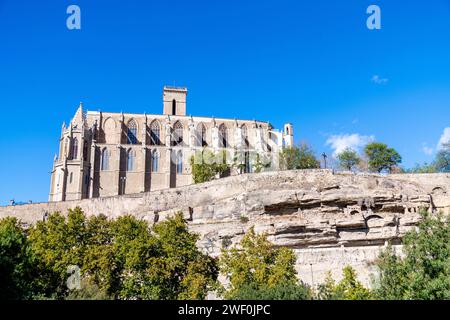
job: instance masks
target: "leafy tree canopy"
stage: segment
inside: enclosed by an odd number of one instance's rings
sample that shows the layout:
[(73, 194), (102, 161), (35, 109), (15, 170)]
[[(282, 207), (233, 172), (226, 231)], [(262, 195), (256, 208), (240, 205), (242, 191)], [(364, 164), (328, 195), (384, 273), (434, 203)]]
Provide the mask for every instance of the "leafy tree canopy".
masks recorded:
[(274, 248), (272, 244), (267, 240), (267, 236), (263, 234), (257, 235), (252, 227), (244, 237), (240, 243), (240, 248), (236, 247), (224, 250), (220, 259), (221, 271), (230, 278), (230, 286), (224, 296), (229, 299), (244, 299), (248, 297), (271, 297), (275, 299), (283, 296), (288, 297), (303, 297), (305, 298), (310, 295), (305, 293), (310, 290), (305, 288), (303, 284), (299, 284), (294, 267), (296, 258), (292, 250), (285, 248)]
[[(40, 278), (42, 290), (41, 297), (69, 298), (80, 297), (107, 297), (125, 299), (203, 299), (209, 290), (215, 287), (218, 272), (215, 260), (200, 252), (196, 246), (197, 235), (189, 233), (186, 222), (181, 213), (150, 227), (146, 221), (141, 221), (131, 216), (124, 216), (114, 220), (109, 220), (104, 216), (86, 218), (81, 209), (70, 210), (66, 219), (60, 214), (51, 214), (47, 221), (38, 223), (30, 232), (31, 247), (39, 262), (38, 268), (42, 274)], [(83, 286), (81, 292), (70, 292), (67, 287), (67, 268), (72, 265), (80, 266)]]
[(396, 150), (392, 148), (389, 148), (386, 144), (378, 142), (374, 142), (366, 145), (364, 150), (368, 160), (369, 169), (379, 173), (386, 170), (390, 172), (402, 161), (402, 158)]
[(295, 146), (283, 149), (280, 153), (280, 167), (284, 170), (309, 169), (313, 169), (320, 168), (320, 163), (316, 157), (314, 152), (310, 146), (304, 143), (299, 146)]
[(337, 155), (338, 163), (339, 161), (339, 166), (344, 169), (351, 171), (353, 168), (359, 164), (361, 160), (357, 152), (350, 148), (348, 148), (343, 151)]
[(335, 282), (330, 273), (329, 272), (324, 282), (318, 286), (317, 299), (324, 300), (368, 300), (372, 298), (372, 294), (369, 289), (365, 288), (357, 279), (357, 276), (355, 270), (349, 266), (348, 266), (343, 269), (343, 279), (338, 283)]
[(403, 258), (395, 254), (391, 246), (381, 253), (379, 260), (377, 264), (380, 270), (380, 274), (376, 292), (377, 296), (381, 299), (441, 299), (450, 300), (450, 216), (445, 217), (441, 214), (435, 215), (431, 215), (425, 210), (421, 211), (422, 219), (418, 226), (417, 230), (410, 231), (403, 239)]
[(225, 157), (225, 152), (214, 154), (211, 150), (207, 149), (203, 149), (202, 151), (198, 151), (195, 155), (191, 157), (190, 161), (194, 183), (202, 183), (207, 182), (213, 180), (218, 173), (219, 175), (229, 169), (229, 165), (226, 164)]
[(442, 149), (437, 153), (436, 158), (434, 164), (436, 171), (441, 172), (450, 172), (450, 141), (442, 146)]
[(35, 271), (33, 267), (34, 259), (25, 232), (21, 227), (17, 219), (13, 218), (5, 218), (0, 221), (0, 300), (5, 300), (28, 299), (32, 297), (33, 291), (32, 282), (36, 275)]

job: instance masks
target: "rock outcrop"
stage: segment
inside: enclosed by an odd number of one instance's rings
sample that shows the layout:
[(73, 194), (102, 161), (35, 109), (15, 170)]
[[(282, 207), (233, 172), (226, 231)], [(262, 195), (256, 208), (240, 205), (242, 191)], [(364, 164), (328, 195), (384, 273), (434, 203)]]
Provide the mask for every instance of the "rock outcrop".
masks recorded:
[(295, 250), (298, 258), (297, 269), (304, 282), (320, 282), (329, 270), (338, 279), (342, 268), (346, 265), (352, 265), (357, 271), (362, 281), (369, 284), (374, 261), (380, 250), (387, 242), (392, 242), (400, 251), (402, 236), (416, 225), (420, 218), (419, 211), (423, 209), (432, 212), (442, 211), (450, 214), (450, 174), (398, 175), (383, 176), (368, 174), (336, 173), (329, 170), (305, 170), (261, 173), (231, 177), (204, 184), (134, 195), (78, 201), (39, 204), (0, 208), (0, 216), (16, 216), (24, 222), (29, 224), (45, 218), (48, 213), (56, 211), (66, 212), (68, 208), (79, 206), (89, 215), (104, 213), (112, 218), (125, 214), (131, 214), (151, 222), (160, 221), (175, 212), (182, 211), (189, 221), (191, 229), (201, 235), (199, 246), (213, 256), (219, 255), (222, 248), (238, 243), (247, 230), (253, 226), (257, 232), (265, 232), (276, 246), (287, 246)]

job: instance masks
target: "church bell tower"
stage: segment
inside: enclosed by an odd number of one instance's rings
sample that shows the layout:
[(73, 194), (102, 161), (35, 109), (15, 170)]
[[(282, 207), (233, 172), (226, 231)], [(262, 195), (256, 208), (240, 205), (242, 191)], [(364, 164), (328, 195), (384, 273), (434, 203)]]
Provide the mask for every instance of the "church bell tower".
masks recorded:
[(186, 116), (186, 106), (187, 88), (181, 87), (173, 87), (165, 86), (163, 92), (163, 115), (173, 115)]

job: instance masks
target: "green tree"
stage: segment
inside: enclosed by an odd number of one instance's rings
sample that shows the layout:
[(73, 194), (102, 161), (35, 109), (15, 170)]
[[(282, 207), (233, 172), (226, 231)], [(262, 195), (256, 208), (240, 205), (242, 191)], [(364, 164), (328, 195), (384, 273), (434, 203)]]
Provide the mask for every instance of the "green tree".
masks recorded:
[(36, 293), (33, 284), (34, 279), (37, 275), (34, 269), (34, 265), (35, 259), (31, 252), (29, 242), (24, 231), (19, 224), (18, 220), (14, 218), (5, 218), (0, 221), (0, 300), (6, 300), (29, 299)]
[(182, 214), (176, 214), (175, 216), (157, 224), (152, 229), (152, 236), (149, 245), (142, 245), (138, 241), (131, 246), (127, 246), (128, 253), (122, 252), (126, 255), (125, 262), (124, 283), (119, 296), (123, 299), (204, 299), (209, 291), (215, 288), (218, 274), (218, 270), (216, 261), (198, 250), (196, 243), (199, 236), (188, 231), (187, 223), (183, 218)]
[(233, 300), (311, 300), (311, 291), (309, 287), (301, 283), (283, 283), (279, 282), (281, 283), (271, 286), (266, 285), (256, 286), (255, 284), (251, 285), (245, 285), (236, 290), (231, 298)]
[(336, 287), (336, 283), (331, 274), (331, 272), (327, 272), (324, 282), (318, 285), (317, 292), (315, 296), (316, 300), (341, 300), (344, 298), (337, 292)]
[(380, 173), (385, 170), (390, 172), (402, 161), (401, 157), (395, 149), (389, 148), (386, 144), (378, 142), (375, 142), (367, 144), (364, 151), (368, 159), (369, 170)]
[(215, 154), (208, 149), (203, 149), (203, 150), (196, 152), (194, 156), (191, 157), (190, 162), (192, 170), (192, 175), (195, 183), (202, 183), (207, 182), (213, 180), (218, 173), (219, 175), (229, 169), (229, 165), (225, 162), (226, 156), (225, 151), (219, 154)]
[(442, 146), (442, 149), (437, 153), (436, 158), (434, 162), (434, 166), (438, 172), (450, 172), (450, 141)]
[(270, 162), (265, 158), (259, 154), (256, 154), (256, 160), (254, 166), (254, 171), (255, 173), (259, 173), (263, 171), (263, 169), (269, 168), (270, 166)]
[[(69, 211), (67, 218), (58, 213), (50, 215), (47, 221), (38, 223), (30, 232), (31, 247), (39, 262), (36, 268), (40, 271), (39, 281), (43, 289), (38, 298), (75, 299), (101, 299), (105, 298), (128, 299), (203, 299), (209, 290), (215, 287), (218, 271), (217, 264), (215, 260), (200, 252), (196, 246), (198, 235), (189, 233), (186, 222), (180, 213), (150, 228), (147, 222), (139, 220), (131, 216), (124, 216), (114, 220), (109, 220), (104, 216), (86, 218), (80, 208)], [(66, 284), (68, 275), (67, 268), (71, 265), (76, 265), (81, 269), (82, 289), (69, 291)]]
[(317, 159), (314, 152), (310, 146), (304, 143), (297, 147), (296, 146), (285, 148), (280, 152), (280, 167), (284, 170), (309, 169), (313, 169), (320, 168), (320, 163)]
[(86, 235), (87, 236), (84, 213), (78, 208), (74, 210), (69, 210), (67, 221), (60, 213), (51, 214), (47, 221), (38, 222), (30, 231), (29, 237), (33, 253), (39, 258), (37, 267), (42, 274), (39, 280), (44, 291), (42, 295), (50, 297), (54, 295), (58, 298), (62, 298), (68, 293), (68, 289), (66, 285), (67, 275), (67, 268), (71, 265), (81, 266), (83, 262), (83, 254), (85, 249)]
[[(267, 240), (267, 236), (263, 234), (257, 235), (252, 227), (240, 243), (240, 248), (235, 247), (228, 249), (223, 249), (220, 260), (221, 272), (229, 277), (230, 281), (230, 286), (223, 296), (228, 299), (237, 299), (244, 298), (250, 295), (254, 297), (262, 296), (267, 297), (291, 296), (302, 297), (305, 290), (304, 285), (298, 282), (294, 266), (296, 259), (293, 251), (287, 248), (274, 248), (272, 244)], [(281, 287), (285, 286), (287, 291), (283, 292)]]
[(69, 293), (65, 299), (68, 300), (110, 300), (113, 298), (97, 285), (85, 278), (81, 280), (81, 289), (77, 290), (73, 290), (69, 292)]
[(337, 285), (329, 272), (323, 284), (319, 284), (317, 298), (321, 300), (368, 300), (373, 298), (372, 294), (369, 289), (365, 288), (357, 279), (356, 271), (351, 266), (346, 266), (343, 270), (343, 278)]
[(351, 171), (353, 168), (359, 164), (361, 160), (357, 152), (350, 148), (347, 148), (336, 156), (339, 162), (339, 166), (344, 169)]
[(409, 169), (403, 171), (403, 173), (436, 173), (437, 171), (437, 169), (434, 163), (428, 164), (429, 163), (425, 163), (421, 164), (416, 164), (413, 168)]
[(446, 300), (450, 299), (450, 216), (445, 217), (441, 214), (433, 215), (429, 214), (426, 210), (421, 210), (422, 220), (419, 222), (417, 230), (412, 230), (405, 235), (403, 241), (403, 249), (404, 257), (397, 256), (390, 247), (381, 253), (377, 265), (379, 269), (379, 280), (376, 289), (377, 297), (381, 299), (393, 299)]

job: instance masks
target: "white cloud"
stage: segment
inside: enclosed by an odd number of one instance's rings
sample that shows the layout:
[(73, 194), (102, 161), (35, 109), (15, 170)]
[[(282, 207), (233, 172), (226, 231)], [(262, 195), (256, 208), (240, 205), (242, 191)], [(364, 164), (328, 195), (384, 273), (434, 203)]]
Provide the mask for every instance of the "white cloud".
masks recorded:
[(442, 149), (443, 144), (448, 143), (450, 143), (450, 127), (446, 127), (448, 128), (445, 128), (441, 136), (437, 146), (437, 150)]
[(427, 155), (432, 155), (434, 150), (433, 148), (429, 147), (425, 144), (423, 144), (422, 147), (422, 151)]
[(375, 140), (375, 136), (365, 136), (358, 134), (343, 134), (339, 135), (333, 135), (328, 138), (325, 145), (329, 145), (333, 150), (333, 156), (336, 157), (340, 153), (346, 149), (350, 148), (357, 151), (363, 147), (367, 144)]
[(390, 79), (380, 77), (379, 75), (374, 75), (371, 79), (372, 82), (379, 85), (387, 84), (389, 80)]

